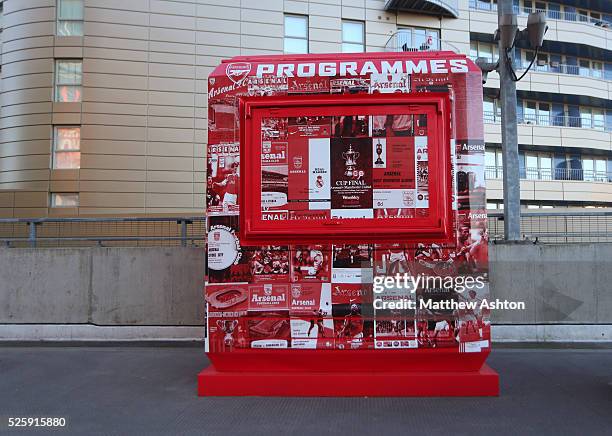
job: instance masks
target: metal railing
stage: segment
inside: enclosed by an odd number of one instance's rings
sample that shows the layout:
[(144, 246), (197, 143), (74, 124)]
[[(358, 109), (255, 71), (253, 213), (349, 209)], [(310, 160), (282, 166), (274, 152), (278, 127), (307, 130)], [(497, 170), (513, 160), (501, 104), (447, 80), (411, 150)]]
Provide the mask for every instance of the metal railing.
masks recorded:
[[(608, 183), (612, 182), (612, 173), (603, 171), (599, 171), (580, 169), (561, 168), (557, 169), (527, 167), (520, 169), (520, 176), (522, 179), (533, 180), (585, 181), (596, 182), (603, 182)], [(502, 167), (490, 166), (485, 167), (485, 177), (488, 179), (500, 179), (504, 176)]]
[[(190, 246), (201, 247), (205, 246), (206, 224), (206, 217), (131, 218), (51, 218), (29, 219), (0, 219), (0, 244), (7, 247), (19, 248), (26, 247), (81, 247), (102, 246), (106, 247), (119, 246), (125, 247), (170, 246)], [(521, 231), (524, 238), (545, 243), (606, 242), (612, 242), (612, 211), (558, 212), (543, 212), (523, 211), (521, 218)], [(490, 241), (504, 239), (503, 212), (489, 211), (488, 216)]]
[[(612, 80), (612, 72), (606, 71), (602, 69), (596, 69), (578, 66), (579, 65), (573, 65), (557, 63), (540, 63), (534, 62), (531, 68), (532, 71), (555, 73), (560, 74), (573, 75), (585, 77), (589, 77), (599, 79)], [(518, 69), (523, 70), (529, 66), (529, 62), (524, 61), (517, 65)]]
[(434, 35), (428, 35), (409, 29), (400, 29), (393, 34), (388, 40), (385, 46), (386, 51), (399, 52), (435, 51), (440, 50), (441, 48), (441, 42), (440, 38)]
[[(517, 124), (544, 126), (570, 127), (590, 129), (605, 131), (612, 131), (612, 124), (608, 122), (606, 118), (596, 118), (583, 116), (528, 114), (517, 114)], [(490, 111), (483, 111), (483, 118), (485, 123), (497, 123), (501, 122), (501, 114)]]
[(206, 217), (198, 216), (194, 217), (137, 217), (115, 218), (35, 218), (0, 219), (0, 246), (13, 247), (75, 247), (98, 246), (204, 246), (206, 231)]
[[(514, 13), (520, 16), (526, 16), (533, 12), (541, 12), (545, 13), (547, 18), (564, 21), (587, 23), (606, 28), (612, 27), (612, 21), (604, 17), (598, 19), (590, 17), (586, 15), (575, 12), (559, 11), (547, 9), (524, 7), (514, 5), (513, 8)], [(488, 2), (484, 2), (476, 0), (469, 0), (469, 8), (475, 10), (492, 11), (497, 11), (497, 3)]]
[[(545, 243), (575, 243), (598, 242), (612, 242), (612, 211), (591, 211), (577, 212), (573, 211), (561, 212), (547, 212), (524, 210), (521, 215), (521, 234), (524, 239)], [(504, 229), (503, 212), (488, 211), (488, 232), (490, 241), (504, 240)]]
[[(612, 81), (612, 71), (601, 69), (596, 69), (579, 66), (577, 65), (563, 64), (555, 62), (545, 63), (539, 63), (535, 62), (531, 67), (530, 71), (542, 72), (587, 77), (604, 80)], [(515, 68), (518, 70), (524, 70), (529, 67), (530, 61), (515, 60)], [(494, 58), (489, 54), (482, 56), (489, 62), (497, 61), (497, 57)], [(480, 56), (469, 56), (475, 62)]]

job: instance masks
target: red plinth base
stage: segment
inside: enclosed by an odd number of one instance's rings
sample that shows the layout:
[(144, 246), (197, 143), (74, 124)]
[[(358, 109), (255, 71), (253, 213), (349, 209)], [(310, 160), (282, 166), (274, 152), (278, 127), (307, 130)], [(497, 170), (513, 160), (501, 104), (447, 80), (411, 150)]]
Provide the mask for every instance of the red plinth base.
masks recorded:
[(485, 364), (479, 371), (453, 372), (274, 372), (226, 372), (218, 371), (211, 366), (198, 373), (198, 395), (203, 396), (276, 396), (309, 397), (322, 396), (353, 397), (388, 396), (402, 397), (411, 396), (499, 396), (499, 375)]

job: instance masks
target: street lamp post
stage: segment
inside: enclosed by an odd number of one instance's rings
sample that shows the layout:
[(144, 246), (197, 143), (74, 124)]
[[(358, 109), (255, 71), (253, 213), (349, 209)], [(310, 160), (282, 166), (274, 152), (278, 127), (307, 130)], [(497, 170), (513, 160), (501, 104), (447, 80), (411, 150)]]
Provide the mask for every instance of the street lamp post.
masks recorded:
[[(517, 241), (521, 240), (520, 223), (520, 174), (517, 127), (517, 105), (516, 82), (522, 79), (529, 70), (537, 56), (538, 50), (542, 47), (544, 35), (547, 29), (545, 16), (543, 12), (530, 13), (528, 19), (527, 28), (521, 31), (518, 30), (517, 17), (513, 9), (513, 0), (498, 0), (498, 28), (494, 36), (498, 42), (499, 58), (496, 62), (490, 62), (484, 58), (478, 58), (476, 62), (483, 72), (483, 84), (487, 78), (487, 73), (495, 70), (500, 74), (501, 123), (503, 166), (504, 218), (505, 241)], [(517, 77), (513, 64), (514, 58), (514, 49), (516, 41), (527, 41), (536, 52), (531, 63), (523, 75)]]
[[(498, 0), (498, 16), (499, 36), (498, 47), (500, 56), (498, 69), (500, 80), (501, 124), (503, 167), (504, 219), (504, 232), (506, 240), (516, 241), (521, 239), (520, 230), (520, 177), (518, 143), (517, 122), (517, 103), (516, 84), (511, 75), (511, 69), (514, 58), (514, 38), (518, 29), (517, 22), (517, 17), (514, 13), (512, 0)], [(507, 54), (508, 60), (504, 62), (506, 58), (503, 54)]]

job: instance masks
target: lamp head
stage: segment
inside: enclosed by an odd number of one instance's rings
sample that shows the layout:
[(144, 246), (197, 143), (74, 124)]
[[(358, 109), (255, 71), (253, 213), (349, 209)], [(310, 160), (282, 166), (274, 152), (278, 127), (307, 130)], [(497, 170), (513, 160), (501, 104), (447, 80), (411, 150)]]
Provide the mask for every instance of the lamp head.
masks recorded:
[(538, 49), (542, 47), (543, 42), (545, 33), (548, 29), (546, 22), (546, 16), (544, 12), (535, 12), (529, 14), (527, 22), (527, 33), (528, 39), (530, 44), (533, 49)]
[(505, 14), (500, 17), (499, 22), (499, 38), (501, 43), (504, 48), (508, 49), (513, 47), (517, 33), (517, 19), (516, 15), (512, 14)]

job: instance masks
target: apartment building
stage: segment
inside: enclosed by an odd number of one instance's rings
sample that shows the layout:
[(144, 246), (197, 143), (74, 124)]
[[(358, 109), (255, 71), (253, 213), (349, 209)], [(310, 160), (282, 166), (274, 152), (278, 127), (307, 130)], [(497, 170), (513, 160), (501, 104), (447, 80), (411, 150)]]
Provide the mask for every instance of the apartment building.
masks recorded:
[[(497, 57), (493, 34), (497, 26), (497, 0), (25, 0), (2, 1), (0, 145), (0, 217), (22, 217), (157, 214), (202, 214), (204, 207), (207, 106), (207, 76), (222, 59), (237, 55), (363, 51), (452, 49), (477, 57)], [(566, 0), (557, 2), (514, 0), (520, 26), (525, 26), (528, 12), (542, 9), (548, 16), (549, 28), (543, 50), (537, 53), (520, 46), (514, 56), (518, 69), (533, 63), (532, 70), (518, 84), (519, 143), (521, 160), (521, 197), (526, 207), (609, 206), (612, 202), (612, 2), (605, 0)], [(485, 86), (484, 113), (487, 150), (488, 203), (490, 208), (499, 208), (502, 198), (498, 77), (491, 73)]]

